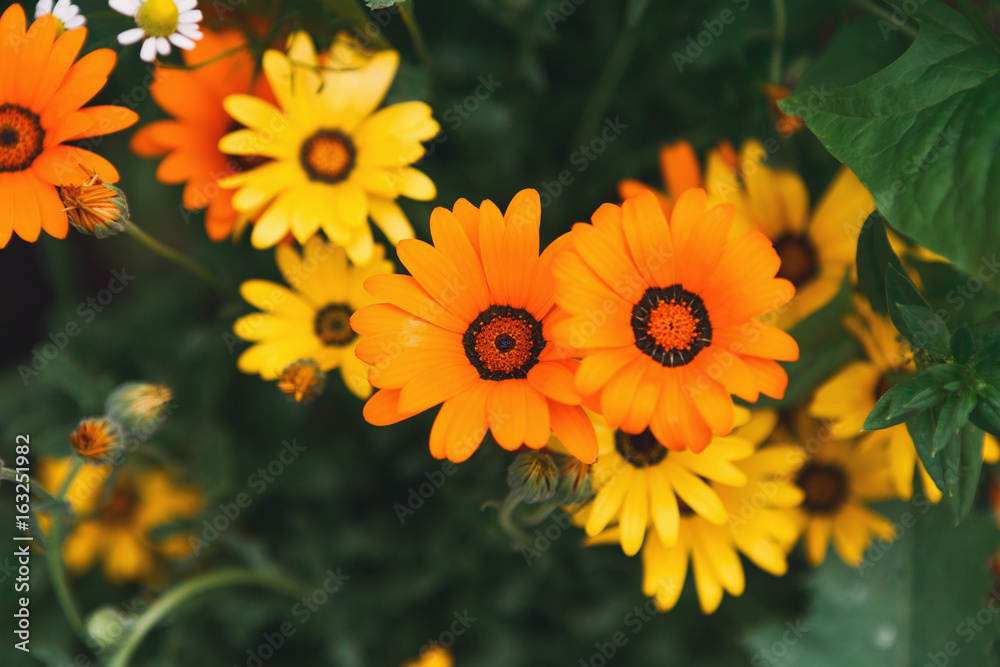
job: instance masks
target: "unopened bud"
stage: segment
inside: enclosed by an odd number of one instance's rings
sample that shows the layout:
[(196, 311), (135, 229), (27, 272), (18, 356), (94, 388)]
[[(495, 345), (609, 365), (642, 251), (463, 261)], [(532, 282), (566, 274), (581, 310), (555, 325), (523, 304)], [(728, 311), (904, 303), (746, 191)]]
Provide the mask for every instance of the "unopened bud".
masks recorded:
[(121, 426), (111, 419), (104, 417), (89, 417), (81, 420), (74, 431), (68, 435), (70, 442), (77, 454), (89, 463), (100, 464), (111, 458), (114, 453), (123, 447), (123, 436)]
[(130, 433), (144, 440), (153, 434), (166, 417), (170, 401), (174, 398), (171, 389), (165, 385), (130, 382), (119, 385), (108, 396), (106, 402), (106, 415), (119, 423)]
[(521, 501), (527, 503), (538, 503), (551, 499), (555, 493), (559, 480), (558, 470), (552, 458), (546, 453), (539, 450), (518, 455), (509, 467), (507, 481), (512, 493)]
[(277, 386), (282, 392), (291, 397), (297, 402), (309, 402), (323, 393), (326, 383), (326, 376), (315, 361), (311, 359), (300, 359), (290, 364), (281, 371), (278, 377)]
[(119, 188), (104, 182), (96, 172), (90, 173), (85, 170), (89, 178), (81, 185), (66, 184), (58, 188), (70, 223), (80, 232), (102, 238), (115, 235), (125, 230), (125, 226), (129, 219), (128, 205), (124, 194)]

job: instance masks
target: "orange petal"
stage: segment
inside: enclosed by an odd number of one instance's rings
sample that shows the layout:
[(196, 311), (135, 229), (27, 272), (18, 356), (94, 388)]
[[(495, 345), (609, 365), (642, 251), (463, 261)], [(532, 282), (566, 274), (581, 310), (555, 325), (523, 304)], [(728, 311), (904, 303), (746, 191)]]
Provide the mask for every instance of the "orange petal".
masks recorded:
[(788, 381), (787, 373), (776, 361), (747, 356), (741, 359), (754, 375), (760, 392), (775, 399), (783, 399)]
[(105, 85), (108, 75), (116, 62), (116, 53), (108, 49), (98, 49), (87, 54), (72, 66), (60, 86), (44, 109), (39, 113), (42, 126), (46, 128), (53, 126), (63, 115), (77, 110), (94, 96)]
[(105, 182), (116, 183), (120, 177), (114, 166), (104, 158), (85, 149), (64, 145), (57, 145), (46, 149), (36, 158), (31, 167), (34, 172), (45, 181), (53, 185), (63, 185), (73, 183), (79, 183), (86, 177), (80, 168), (80, 164), (90, 172), (96, 171)]
[(539, 253), (539, 230), (541, 211), (540, 199), (536, 190), (526, 189), (517, 193), (509, 204), (504, 217), (505, 227), (503, 241), (502, 261), (505, 268), (508, 304), (516, 308), (524, 308), (528, 302), (535, 284), (535, 270)]
[(601, 398), (602, 413), (610, 426), (617, 427), (622, 424), (636, 399), (640, 382), (652, 362), (647, 358), (641, 356), (635, 358), (612, 377), (602, 391)]
[(491, 433), (500, 446), (511, 451), (518, 448), (524, 443), (527, 425), (526, 396), (527, 392), (532, 391), (525, 380), (504, 380), (494, 383), (488, 406), (488, 414)]
[(438, 249), (422, 241), (411, 239), (398, 242), (397, 253), (400, 260), (427, 293), (435, 300), (463, 321), (471, 323), (489, 305), (478, 300), (482, 295), (475, 295), (469, 288), (471, 281), (466, 281), (453, 262)]
[(414, 413), (403, 413), (398, 410), (399, 389), (382, 389), (373, 394), (363, 407), (363, 417), (371, 424), (378, 426), (394, 424), (411, 417)]
[(525, 417), (526, 423), (524, 439), (524, 443), (528, 448), (539, 449), (545, 446), (550, 439), (551, 429), (549, 407), (549, 402), (547, 398), (530, 386), (523, 383), (525, 402)]
[[(626, 200), (622, 207), (622, 216), (624, 232), (632, 255), (640, 272), (647, 276), (650, 284), (665, 287), (677, 283), (674, 257), (675, 251), (669, 226), (661, 208), (652, 193), (646, 191)], [(687, 263), (697, 260), (681, 254), (682, 261), (678, 262), (682, 270)], [(723, 234), (721, 244), (726, 240)]]
[(440, 364), (434, 371), (415, 378), (406, 383), (402, 388), (399, 403), (399, 410), (407, 412), (421, 412), (472, 388), (481, 381), (478, 373), (465, 358), (446, 365)]
[(672, 145), (664, 146), (660, 151), (660, 168), (665, 182), (672, 197), (677, 198), (685, 191), (691, 188), (702, 188), (701, 172), (697, 156), (693, 148), (689, 142), (682, 140)]
[(487, 404), (491, 389), (489, 382), (481, 382), (468, 391), (452, 399), (446, 405), (452, 404), (453, 411), (444, 436), (445, 452), (448, 459), (454, 462), (460, 462), (469, 458), (478, 448), (485, 436), (488, 428), (487, 417)]
[(5, 196), (11, 197), (11, 213), (13, 220), (13, 229), (16, 234), (25, 241), (32, 242), (37, 241), (41, 228), (41, 215), (36, 197), (30, 181), (34, 177), (26, 172), (13, 172), (9, 189)]
[(549, 406), (551, 427), (555, 435), (571, 454), (582, 462), (589, 464), (596, 461), (598, 452), (598, 445), (593, 425), (585, 411), (580, 406), (572, 406), (550, 401)]
[(431, 213), (430, 228), (435, 247), (455, 266), (459, 273), (456, 277), (460, 278), (463, 285), (463, 289), (480, 310), (484, 310), (490, 302), (490, 296), (486, 278), (483, 271), (483, 266), (462, 225), (451, 211), (440, 206)]
[(473, 247), (479, 252), (480, 243), (479, 239), (480, 217), (480, 213), (479, 209), (471, 204), (467, 199), (462, 198), (457, 200), (453, 208), (453, 213), (462, 225)]
[(527, 379), (531, 386), (544, 395), (554, 400), (571, 405), (579, 404), (582, 398), (574, 392), (574, 373), (566, 363), (559, 361), (541, 361), (528, 372)]
[(464, 333), (470, 325), (448, 311), (428, 294), (412, 276), (389, 274), (374, 275), (366, 280), (364, 286), (370, 294), (433, 324), (455, 332)]
[[(52, 14), (47, 14), (35, 20), (26, 32), (27, 39), (21, 46), (18, 53), (18, 64), (21, 70), (20, 75), (15, 78), (15, 92), (13, 100), (16, 104), (29, 108), (38, 90), (41, 75), (48, 60), (59, 25), (59, 21)], [(12, 63), (5, 63), (5, 66), (12, 66)]]
[(38, 88), (29, 107), (36, 112), (44, 108), (49, 102), (53, 94), (57, 91), (80, 51), (87, 35), (87, 30), (84, 26), (78, 29), (66, 31), (55, 41), (44, 69), (40, 74)]
[(724, 436), (731, 432), (733, 427), (735, 414), (733, 402), (729, 394), (720, 383), (711, 380), (695, 371), (688, 370), (686, 374), (687, 381), (685, 389), (700, 414), (708, 424), (714, 434)]
[(68, 230), (68, 222), (67, 213), (62, 210), (64, 206), (55, 187), (36, 177), (33, 173), (29, 172), (28, 184), (33, 188), (39, 206), (41, 219), (41, 227), (46, 233), (55, 238), (64, 239)]

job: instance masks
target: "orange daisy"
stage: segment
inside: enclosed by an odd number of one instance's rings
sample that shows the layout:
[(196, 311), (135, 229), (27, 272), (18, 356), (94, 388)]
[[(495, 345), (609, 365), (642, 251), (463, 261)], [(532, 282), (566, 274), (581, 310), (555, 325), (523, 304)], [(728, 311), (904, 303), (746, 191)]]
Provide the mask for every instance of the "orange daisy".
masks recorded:
[(81, 107), (103, 87), (116, 61), (116, 54), (108, 49), (97, 49), (74, 63), (88, 32), (82, 27), (60, 33), (63, 24), (51, 14), (42, 15), (26, 29), (26, 15), (20, 4), (12, 4), (0, 17), (0, 180), (0, 248), (5, 247), (14, 232), (28, 243), (37, 240), (41, 230), (56, 238), (64, 238), (68, 230), (68, 218), (55, 186), (81, 184), (86, 180), (81, 165), (90, 173), (97, 172), (105, 182), (117, 182), (118, 173), (110, 162), (86, 149), (64, 143), (118, 131), (133, 124), (138, 119), (134, 111), (116, 106)]
[(669, 224), (654, 194), (643, 191), (620, 206), (605, 203), (592, 215), (592, 224), (577, 223), (570, 234), (571, 242), (553, 263), (558, 311), (551, 327), (551, 337), (571, 354), (583, 357), (575, 378), (575, 391), (586, 396), (599, 394), (601, 411), (610, 426), (636, 435), (648, 428), (667, 449), (702, 451), (715, 435), (728, 435), (735, 419), (731, 393), (753, 403), (762, 394), (782, 398), (788, 377), (776, 360), (791, 361), (798, 358), (798, 345), (788, 334), (755, 318), (788, 303), (796, 291), (787, 280), (775, 277), (781, 263), (770, 241), (758, 231), (749, 231), (728, 242), (727, 238), (735, 213), (733, 205), (723, 204), (708, 208), (705, 191), (695, 187), (684, 192), (674, 204)]
[(207, 209), (205, 217), (206, 230), (212, 240), (219, 241), (239, 231), (255, 212), (241, 213), (232, 206), (233, 191), (221, 188), (217, 183), (219, 179), (245, 171), (260, 163), (260, 158), (229, 155), (218, 150), (219, 139), (240, 126), (233, 121), (223, 106), (223, 100), (230, 94), (249, 93), (269, 101), (275, 100), (265, 78), (256, 74), (257, 65), (242, 33), (235, 30), (216, 32), (204, 30), (204, 36), (191, 51), (181, 51), (188, 69), (157, 66), (154, 81), (150, 88), (153, 98), (173, 119), (156, 121), (141, 128), (133, 136), (129, 147), (141, 157), (166, 157), (159, 165), (156, 176), (161, 182), (169, 184), (186, 183), (182, 196), (184, 206), (190, 210)]
[(567, 244), (565, 235), (539, 255), (540, 198), (535, 189), (518, 192), (504, 214), (489, 200), (478, 208), (461, 198), (452, 211), (439, 207), (433, 211), (430, 223), (434, 246), (418, 240), (402, 240), (396, 248), (400, 260), (412, 275), (372, 276), (364, 285), (371, 294), (385, 302), (357, 310), (350, 322), (363, 337), (355, 353), (372, 367), (370, 384), (381, 389), (365, 404), (364, 415), (372, 425), (392, 424), (443, 403), (430, 434), (430, 451), (436, 457), (461, 462), (473, 454), (489, 430), (500, 446), (511, 451), (525, 445), (536, 450), (545, 446), (552, 431), (573, 455), (588, 464), (597, 458), (597, 443), (593, 428), (572, 387), (574, 361), (562, 359), (547, 335), (553, 312), (554, 286), (549, 266), (557, 252)]

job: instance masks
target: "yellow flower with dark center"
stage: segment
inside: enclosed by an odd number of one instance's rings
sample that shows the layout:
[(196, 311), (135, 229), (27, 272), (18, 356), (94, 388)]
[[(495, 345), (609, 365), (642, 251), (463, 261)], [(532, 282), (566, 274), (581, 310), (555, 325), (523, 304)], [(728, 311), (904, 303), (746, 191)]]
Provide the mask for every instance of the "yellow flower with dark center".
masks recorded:
[[(643, 592), (653, 598), (659, 611), (667, 611), (675, 606), (683, 588), (690, 562), (702, 611), (709, 615), (717, 609), (725, 592), (735, 596), (741, 595), (746, 587), (741, 553), (764, 570), (779, 577), (787, 572), (787, 555), (799, 537), (796, 508), (803, 500), (803, 493), (793, 483), (794, 470), (803, 463), (804, 454), (799, 447), (792, 445), (766, 445), (748, 456), (732, 463), (732, 468), (744, 478), (746, 484), (735, 486), (712, 481), (709, 488), (722, 505), (724, 518), (722, 524), (710, 520), (681, 500), (675, 541), (668, 546), (657, 531), (650, 531), (641, 553), (643, 565)], [(757, 442), (767, 437), (774, 425), (774, 413), (757, 413), (743, 429), (747, 439)], [(620, 542), (623, 526), (618, 525), (587, 541), (591, 545)], [(704, 457), (714, 451), (714, 446), (697, 457)]]
[(89, 463), (98, 463), (106, 461), (124, 446), (122, 429), (118, 423), (105, 417), (94, 417), (81, 420), (73, 432), (69, 434), (69, 440), (74, 450)]
[[(359, 398), (367, 398), (372, 390), (368, 380), (369, 367), (354, 355), (358, 339), (350, 324), (351, 315), (358, 309), (376, 301), (364, 290), (363, 283), (371, 276), (393, 273), (393, 264), (384, 258), (384, 248), (379, 244), (373, 249), (371, 261), (363, 266), (350, 266), (343, 249), (318, 237), (307, 240), (301, 255), (289, 245), (280, 245), (276, 251), (276, 260), (285, 280), (294, 290), (269, 281), (253, 280), (242, 283), (241, 293), (248, 302), (264, 311), (243, 316), (233, 325), (236, 335), (255, 344), (241, 354), (237, 362), (239, 369), (247, 373), (258, 373), (264, 380), (274, 380), (298, 360), (313, 360), (321, 372), (339, 368), (346, 386)], [(299, 382), (303, 381), (305, 369), (296, 370)]]
[[(75, 574), (81, 574), (91, 568), (95, 561), (102, 560), (104, 576), (116, 585), (138, 580), (152, 586), (162, 583), (165, 569), (163, 560), (180, 558), (190, 554), (189, 540), (184, 534), (174, 534), (158, 541), (151, 539), (149, 533), (156, 527), (197, 516), (203, 506), (203, 495), (194, 488), (179, 485), (161, 470), (140, 470), (121, 468), (106, 491), (112, 472), (111, 465), (81, 467), (67, 489), (66, 498), (78, 519), (69, 532), (63, 546), (63, 557), (68, 569)], [(40, 482), (47, 491), (54, 492), (60, 487), (70, 468), (70, 458), (55, 459), (45, 458), (40, 463)], [(39, 520), (43, 530), (47, 530), (49, 517), (42, 515)]]
[(648, 429), (637, 436), (612, 428), (599, 415), (591, 414), (598, 440), (599, 456), (591, 468), (591, 480), (596, 494), (594, 500), (575, 518), (583, 524), (588, 536), (596, 536), (612, 523), (617, 523), (623, 551), (630, 556), (638, 553), (648, 532), (656, 532), (660, 542), (668, 546), (676, 545), (682, 511), (698, 515), (710, 523), (721, 526), (727, 522), (727, 514), (721, 499), (709, 483), (714, 482), (737, 487), (746, 485), (747, 477), (738, 467), (738, 462), (751, 456), (756, 447), (772, 430), (776, 420), (775, 412), (765, 411), (754, 414), (752, 421), (749, 411), (739, 407), (737, 421), (740, 426), (729, 436), (715, 437), (710, 447), (698, 455), (690, 451), (669, 451)]
[(317, 363), (311, 359), (301, 359), (293, 362), (281, 371), (277, 379), (277, 386), (282, 392), (291, 397), (297, 402), (310, 402), (323, 393), (326, 382), (326, 375), (320, 369)]
[[(352, 70), (321, 66), (310, 37), (301, 31), (292, 37), (287, 55), (271, 50), (263, 57), (263, 68), (280, 108), (251, 95), (230, 95), (224, 105), (234, 119), (247, 126), (220, 139), (219, 148), (226, 153), (269, 157), (274, 159), (251, 170), (220, 180), (223, 187), (238, 188), (231, 202), (236, 209), (249, 212), (264, 207), (250, 237), (255, 248), (271, 247), (290, 233), (302, 244), (322, 228), (329, 239), (345, 248), (353, 262), (366, 263), (373, 253), (372, 234), (367, 222), (370, 216), (392, 242), (414, 237), (412, 227), (395, 200), (399, 196), (428, 201), (436, 195), (435, 186), (425, 174), (409, 166), (424, 155), (422, 143), (439, 133), (428, 106), (420, 101), (397, 104), (376, 111), (395, 74), (400, 56), (394, 51), (381, 51)], [(327, 57), (334, 64), (344, 57), (340, 47)]]
[(798, 515), (799, 525), (804, 531), (804, 544), (807, 558), (811, 565), (817, 566), (823, 562), (831, 539), (837, 553), (844, 562), (853, 567), (860, 565), (865, 550), (875, 537), (890, 541), (896, 537), (892, 522), (867, 508), (868, 503), (900, 497), (895, 487), (889, 460), (885, 452), (878, 448), (864, 448), (856, 443), (818, 438), (812, 439), (810, 444), (820, 441), (815, 450), (796, 472), (795, 481), (805, 494)]
[[(796, 288), (796, 297), (778, 312), (768, 315), (766, 320), (786, 330), (828, 303), (838, 291), (847, 272), (854, 264), (857, 234), (866, 218), (875, 208), (873, 197), (848, 168), (842, 167), (810, 214), (808, 191), (801, 177), (792, 171), (765, 164), (770, 152), (777, 150), (777, 143), (765, 145), (749, 139), (738, 155), (726, 141), (707, 156), (704, 184), (710, 203), (731, 203), (736, 209), (734, 232), (748, 228), (759, 230), (771, 240), (781, 261), (778, 277), (788, 279)], [(701, 187), (703, 180), (695, 152), (687, 142), (682, 141), (661, 150), (661, 168), (669, 193), (656, 193), (665, 211), (669, 210), (685, 188)], [(624, 198), (651, 187), (638, 181), (624, 180), (618, 186)]]

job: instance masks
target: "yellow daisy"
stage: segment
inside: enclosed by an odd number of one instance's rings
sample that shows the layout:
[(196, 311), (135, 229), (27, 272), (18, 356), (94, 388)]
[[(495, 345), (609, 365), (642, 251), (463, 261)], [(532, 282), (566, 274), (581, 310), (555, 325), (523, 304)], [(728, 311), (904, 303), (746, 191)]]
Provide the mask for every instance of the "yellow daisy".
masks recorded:
[(234, 322), (234, 334), (255, 344), (242, 353), (237, 362), (238, 368), (245, 373), (258, 374), (265, 380), (275, 380), (295, 362), (313, 360), (322, 372), (338, 368), (347, 387), (360, 398), (366, 398), (373, 392), (368, 380), (369, 367), (354, 355), (358, 339), (350, 324), (351, 315), (360, 308), (377, 301), (365, 291), (363, 284), (370, 276), (393, 273), (393, 264), (384, 258), (384, 247), (376, 244), (371, 254), (371, 261), (363, 266), (350, 266), (343, 249), (314, 236), (306, 242), (301, 255), (286, 243), (276, 249), (277, 264), (286, 281), (294, 290), (266, 280), (250, 280), (241, 285), (241, 294), (251, 304), (266, 312), (247, 315)]
[(447, 649), (437, 645), (433, 645), (421, 652), (420, 657), (403, 663), (403, 667), (452, 667), (454, 663), (452, 655)]
[[(72, 480), (66, 494), (66, 499), (78, 519), (63, 543), (63, 558), (68, 569), (77, 575), (89, 570), (96, 560), (102, 560), (104, 576), (113, 583), (121, 584), (133, 581), (154, 585), (161, 581), (164, 573), (164, 558), (182, 558), (190, 553), (189, 541), (185, 535), (175, 534), (158, 541), (151, 540), (149, 532), (159, 526), (194, 517), (201, 511), (204, 501), (202, 494), (194, 488), (178, 485), (163, 470), (140, 470), (125, 468), (115, 475), (107, 492), (108, 480), (112, 473), (112, 465), (82, 466)], [(71, 458), (57, 459), (44, 458), (41, 462), (39, 474), (42, 486), (52, 493), (59, 488), (70, 468)], [(43, 515), (40, 525), (46, 531), (49, 521)]]
[(799, 523), (804, 532), (804, 544), (807, 560), (815, 567), (823, 562), (831, 539), (840, 558), (850, 566), (856, 567), (862, 562), (864, 551), (875, 537), (890, 541), (897, 536), (891, 521), (867, 508), (868, 503), (900, 497), (895, 487), (892, 471), (886, 453), (878, 448), (866, 448), (852, 442), (827, 440), (815, 444), (820, 439), (814, 438), (809, 441), (814, 451), (796, 473), (796, 482), (804, 493), (804, 499), (798, 513)]
[[(653, 598), (658, 609), (665, 611), (674, 608), (683, 588), (690, 561), (702, 612), (710, 614), (717, 610), (725, 591), (737, 597), (744, 592), (745, 579), (741, 553), (764, 570), (779, 577), (787, 572), (787, 554), (795, 543), (800, 533), (795, 508), (803, 501), (803, 494), (792, 482), (794, 471), (805, 457), (800, 447), (792, 445), (770, 445), (759, 449), (749, 457), (733, 463), (733, 467), (747, 480), (743, 486), (729, 486), (712, 481), (711, 488), (722, 504), (726, 519), (722, 526), (712, 522), (683, 504), (675, 545), (667, 546), (653, 530), (642, 549), (643, 593)], [(743, 428), (750, 439), (757, 440), (766, 437), (775, 423), (773, 414), (766, 413)], [(617, 527), (600, 534), (592, 543), (618, 542), (621, 528)]]
[[(373, 56), (367, 64), (347, 71), (321, 66), (310, 37), (302, 31), (292, 36), (287, 55), (270, 49), (263, 57), (263, 68), (280, 108), (254, 96), (238, 94), (227, 97), (223, 105), (235, 120), (246, 126), (221, 138), (219, 150), (230, 154), (268, 157), (274, 159), (253, 169), (219, 180), (222, 187), (237, 188), (232, 204), (239, 211), (250, 211), (265, 207), (253, 229), (251, 240), (256, 248), (272, 247), (290, 232), (302, 244), (322, 228), (330, 240), (345, 248), (353, 262), (366, 263), (374, 252), (372, 234), (367, 222), (369, 215), (393, 244), (414, 234), (411, 225), (395, 201), (398, 196), (427, 201), (437, 196), (434, 184), (425, 174), (409, 166), (424, 155), (423, 142), (438, 134), (439, 124), (431, 118), (431, 107), (421, 102), (406, 102), (375, 111), (392, 81), (400, 59), (396, 51), (383, 51)], [(326, 57), (337, 62), (343, 57), (336, 49)]]

